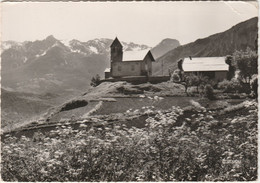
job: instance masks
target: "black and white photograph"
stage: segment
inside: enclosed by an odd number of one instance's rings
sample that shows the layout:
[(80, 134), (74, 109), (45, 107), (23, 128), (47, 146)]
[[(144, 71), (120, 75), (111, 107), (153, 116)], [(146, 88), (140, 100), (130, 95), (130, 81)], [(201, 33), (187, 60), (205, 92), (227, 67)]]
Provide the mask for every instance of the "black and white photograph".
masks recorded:
[(84, 2), (60, 2), (4, 2), (0, 3), (1, 17), (1, 181), (13, 182), (144, 182), (223, 181), (227, 182), (242, 181), (258, 181), (258, 12), (258, 1), (194, 1)]

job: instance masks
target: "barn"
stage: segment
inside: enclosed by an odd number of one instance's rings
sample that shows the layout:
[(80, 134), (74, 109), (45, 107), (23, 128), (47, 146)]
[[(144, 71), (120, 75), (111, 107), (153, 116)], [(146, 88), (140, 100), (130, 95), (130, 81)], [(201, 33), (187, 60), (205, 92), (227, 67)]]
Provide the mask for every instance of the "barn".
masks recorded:
[(110, 46), (111, 50), (110, 68), (106, 68), (105, 71), (105, 78), (110, 78), (108, 77), (116, 78), (132, 76), (151, 76), (152, 74), (152, 62), (155, 61), (155, 60), (150, 50), (134, 51), (127, 51), (123, 52), (123, 47), (117, 37)]
[(210, 79), (218, 82), (223, 80), (226, 79), (229, 71), (229, 66), (225, 61), (225, 57), (189, 57), (182, 59), (178, 62), (178, 66), (180, 70), (184, 72), (184, 74), (193, 74), (197, 75), (199, 74), (205, 76), (206, 76)]

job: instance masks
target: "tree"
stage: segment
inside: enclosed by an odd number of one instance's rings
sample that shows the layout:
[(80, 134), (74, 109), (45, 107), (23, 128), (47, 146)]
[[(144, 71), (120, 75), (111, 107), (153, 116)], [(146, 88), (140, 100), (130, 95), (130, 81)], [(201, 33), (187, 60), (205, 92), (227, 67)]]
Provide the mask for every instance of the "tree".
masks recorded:
[(227, 55), (225, 59), (226, 64), (230, 65), (229, 66), (229, 70), (227, 74), (227, 79), (230, 80), (235, 76), (235, 73), (236, 69), (233, 57), (231, 55)]
[(209, 80), (207, 76), (202, 76), (204, 75), (201, 74), (197, 75), (194, 81), (194, 84), (197, 88), (197, 92), (199, 92), (199, 86), (203, 85), (207, 85), (205, 84), (209, 83)]
[(185, 89), (185, 91), (188, 95), (188, 88), (192, 86), (199, 86), (199, 77), (193, 74), (189, 75), (184, 75), (183, 78), (182, 85), (184, 85)]
[(234, 58), (236, 68), (239, 70), (239, 76), (242, 82), (246, 83), (250, 83), (251, 78), (252, 80), (252, 75), (257, 74), (258, 70), (257, 72), (258, 62), (257, 64), (258, 58), (257, 53), (249, 48), (247, 48), (246, 51), (236, 51), (233, 56)]
[(238, 92), (240, 90), (241, 86), (239, 81), (235, 78), (233, 78), (233, 79), (229, 81), (230, 80), (226, 80), (226, 79), (221, 82), (218, 83), (218, 88), (222, 89), (223, 91), (228, 93), (231, 92)]
[(171, 81), (175, 82), (179, 82), (182, 81), (182, 77), (183, 73), (181, 70), (177, 69), (173, 71), (172, 70), (170, 74), (171, 78)]
[(179, 74), (175, 72), (171, 74), (171, 80), (174, 82), (180, 82), (181, 79), (180, 78)]
[(214, 93), (214, 91), (211, 85), (207, 84), (204, 89), (204, 93), (205, 97), (206, 97), (211, 100), (213, 100), (215, 98)]
[(94, 87), (98, 86), (100, 83), (100, 76), (98, 74), (94, 77), (92, 77), (90, 85)]
[(253, 78), (250, 83), (250, 85), (252, 92), (253, 95), (256, 99), (258, 96), (258, 79), (257, 75), (255, 75), (251, 78)]
[(181, 84), (185, 87), (185, 93), (188, 94), (188, 92), (187, 92), (189, 87), (193, 86), (192, 85), (192, 82), (190, 81), (192, 81), (190, 76), (184, 75), (183, 80)]

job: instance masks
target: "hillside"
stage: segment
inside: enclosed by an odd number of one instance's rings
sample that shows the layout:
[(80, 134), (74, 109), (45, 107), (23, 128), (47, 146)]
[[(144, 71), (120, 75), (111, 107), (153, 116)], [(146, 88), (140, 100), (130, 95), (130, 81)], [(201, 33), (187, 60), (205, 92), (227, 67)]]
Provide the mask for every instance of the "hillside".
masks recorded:
[(238, 24), (226, 31), (221, 33), (215, 34), (211, 36), (201, 39), (199, 39), (194, 42), (184, 45), (178, 47), (168, 52), (164, 55), (156, 60), (156, 62), (153, 66), (154, 72), (152, 72), (156, 75), (160, 75), (162, 72), (162, 61), (163, 63), (163, 71), (164, 75), (168, 75), (168, 68), (174, 69), (173, 70), (178, 68), (176, 62), (181, 58), (190, 56), (197, 57), (201, 56), (202, 57), (209, 56), (207, 57), (216, 56), (222, 56), (231, 55), (236, 50), (244, 50), (248, 47), (255, 49), (255, 41), (257, 37), (258, 28), (257, 27), (258, 18), (256, 17), (243, 22)]
[(22, 122), (26, 121), (27, 123), (31, 121), (31, 120), (40, 119), (37, 117), (47, 111), (48, 108), (52, 107), (52, 106), (51, 102), (47, 102), (48, 98), (54, 98), (50, 94), (46, 95), (37, 95), (29, 93), (23, 93), (5, 90), (6, 89), (1, 89), (1, 125), (2, 129), (13, 127), (19, 123), (19, 125), (22, 125), (21, 121)]

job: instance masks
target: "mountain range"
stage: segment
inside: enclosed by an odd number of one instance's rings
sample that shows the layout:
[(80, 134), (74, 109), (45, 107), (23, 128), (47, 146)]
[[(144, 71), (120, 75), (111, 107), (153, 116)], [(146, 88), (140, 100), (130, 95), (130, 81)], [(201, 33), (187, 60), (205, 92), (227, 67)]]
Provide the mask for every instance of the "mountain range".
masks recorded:
[(176, 48), (168, 52), (156, 60), (156, 61), (153, 65), (153, 73), (156, 75), (168, 75), (169, 71), (169, 67), (172, 71), (173, 70), (177, 69), (177, 62), (180, 58), (189, 57), (187, 56), (196, 57), (208, 57), (221, 56), (232, 55), (235, 50), (244, 50), (248, 47), (255, 50), (257, 38), (258, 28), (257, 23), (258, 25), (258, 18), (256, 17), (243, 22), (242, 22), (223, 32), (215, 34), (205, 38), (199, 39), (191, 43), (179, 46)]
[[(7, 41), (2, 43), (2, 52), (1, 56), (2, 60), (2, 86), (12, 89), (16, 91), (34, 93), (43, 93), (47, 92), (54, 93), (58, 93), (66, 91), (71, 91), (76, 92), (85, 91), (89, 86), (90, 79), (98, 73), (102, 79), (104, 69), (109, 66), (109, 62), (110, 46), (113, 40), (105, 38), (90, 40), (86, 42), (82, 42), (78, 40), (73, 40), (66, 42), (57, 39), (52, 35), (43, 40), (21, 42)], [(166, 39), (153, 48), (153, 50), (157, 56), (161, 56), (169, 50), (175, 48), (177, 44), (172, 44), (172, 39)], [(151, 47), (143, 44), (137, 44), (132, 42), (128, 43), (122, 41), (124, 51), (134, 51), (152, 49)], [(177, 39), (173, 41), (178, 43)]]
[[(110, 50), (110, 46), (113, 40), (105, 38), (90, 40), (86, 42), (82, 42), (78, 40), (73, 40), (66, 42), (57, 39), (53, 36), (48, 36), (45, 40), (27, 41), (20, 43), (12, 41), (6, 41), (1, 44), (2, 51), (1, 56), (2, 62), (2, 82), (2, 86), (8, 88), (21, 92), (38, 93), (44, 93), (48, 92), (52, 93), (61, 94), (64, 92), (82, 92), (89, 88), (90, 79), (98, 73), (102, 79), (104, 69), (110, 65), (109, 60)], [(153, 65), (153, 75), (168, 75), (168, 69), (176, 69), (178, 59), (190, 56), (194, 57), (205, 56), (221, 56), (232, 55), (235, 50), (243, 50), (249, 47), (254, 49), (258, 31), (257, 26), (258, 18), (256, 17), (238, 24), (226, 31), (205, 38), (199, 39), (189, 44), (181, 45), (178, 40), (166, 38), (153, 48), (143, 44), (130, 43), (122, 42), (124, 51), (132, 51), (151, 49), (156, 61)]]

